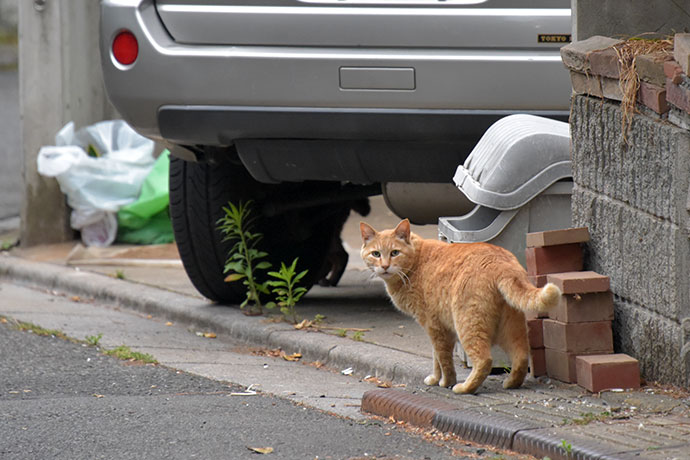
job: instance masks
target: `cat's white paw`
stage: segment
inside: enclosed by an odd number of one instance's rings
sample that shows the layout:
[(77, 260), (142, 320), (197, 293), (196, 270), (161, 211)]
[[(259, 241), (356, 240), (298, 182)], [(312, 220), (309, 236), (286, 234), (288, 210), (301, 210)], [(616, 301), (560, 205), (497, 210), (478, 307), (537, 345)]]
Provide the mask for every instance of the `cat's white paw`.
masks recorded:
[(433, 386), (438, 384), (439, 382), (439, 378), (432, 374), (430, 375), (429, 375), (424, 379), (424, 383), (429, 386)]
[(456, 380), (453, 378), (454, 379), (449, 379), (445, 377), (443, 377), (439, 382), (439, 386), (446, 388), (452, 386), (456, 384)]
[(473, 393), (475, 389), (471, 389), (464, 383), (459, 383), (455, 385), (454, 385), (452, 389), (453, 393), (458, 394), (464, 394)]

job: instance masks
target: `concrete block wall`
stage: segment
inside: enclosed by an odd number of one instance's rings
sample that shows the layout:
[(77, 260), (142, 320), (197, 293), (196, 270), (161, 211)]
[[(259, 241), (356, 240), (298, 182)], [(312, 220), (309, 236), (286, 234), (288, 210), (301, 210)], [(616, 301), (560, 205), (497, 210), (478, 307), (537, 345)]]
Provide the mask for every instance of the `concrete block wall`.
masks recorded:
[(587, 245), (585, 267), (610, 276), (615, 305), (614, 344), (616, 350), (639, 358), (642, 375), (647, 379), (690, 387), (690, 132), (658, 117), (650, 117), (640, 113), (634, 115), (626, 146), (622, 138), (620, 103), (583, 95), (573, 97), (571, 120), (574, 189), (572, 196), (573, 226), (588, 226), (592, 238)]
[(573, 40), (583, 40), (595, 35), (603, 35), (612, 37), (631, 36), (642, 33), (663, 35), (667, 35), (679, 32), (690, 32), (690, 23), (687, 19), (690, 15), (690, 0), (627, 0), (623, 3), (619, 0), (571, 0), (573, 19)]

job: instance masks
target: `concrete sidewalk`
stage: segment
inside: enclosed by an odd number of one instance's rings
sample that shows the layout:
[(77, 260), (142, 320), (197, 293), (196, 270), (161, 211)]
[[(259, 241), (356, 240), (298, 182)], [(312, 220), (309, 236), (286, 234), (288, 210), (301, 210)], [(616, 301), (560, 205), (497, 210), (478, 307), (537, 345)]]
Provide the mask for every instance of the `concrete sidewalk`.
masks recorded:
[[(421, 382), (431, 369), (430, 344), (423, 330), (412, 320), (400, 314), (391, 306), (381, 284), (370, 281), (357, 257), (351, 256), (352, 263), (338, 288), (314, 287), (298, 306), (299, 316), (312, 320), (317, 314), (325, 317), (323, 330), (297, 330), (289, 324), (260, 317), (246, 317), (238, 308), (215, 305), (199, 296), (186, 278), (173, 246), (86, 250), (73, 243), (0, 254), (0, 281), (63, 292), (137, 310), (199, 329), (207, 330), (268, 348), (280, 348), (287, 353), (300, 352), (306, 360), (318, 361), (336, 369), (352, 368), (357, 376), (373, 375), (383, 380), (407, 384), (405, 389), (378, 389), (365, 393), (361, 407), (376, 414), (459, 434), (466, 439), (541, 457), (590, 459), (609, 458), (690, 459), (690, 397), (681, 391), (650, 386), (637, 391), (612, 391), (594, 395), (579, 387), (545, 379), (528, 379), (522, 389), (506, 391), (500, 386), (504, 376), (490, 376), (476, 395), (456, 395), (447, 389), (422, 387)], [(458, 365), (459, 379), (464, 379), (469, 372)], [(351, 329), (364, 329), (357, 337)]]

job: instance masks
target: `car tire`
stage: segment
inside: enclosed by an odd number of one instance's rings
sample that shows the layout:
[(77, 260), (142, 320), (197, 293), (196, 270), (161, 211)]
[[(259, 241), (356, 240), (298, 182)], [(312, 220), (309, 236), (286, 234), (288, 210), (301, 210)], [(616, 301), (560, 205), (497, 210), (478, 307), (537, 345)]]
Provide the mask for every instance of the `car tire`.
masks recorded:
[(252, 211), (257, 218), (254, 231), (263, 234), (260, 249), (269, 253), (267, 259), (272, 265), (272, 269), (278, 269), (281, 262), (290, 264), (295, 257), (299, 257), (298, 270), (309, 269), (308, 275), (299, 284), (309, 289), (321, 276), (333, 238), (337, 238), (344, 222), (343, 213), (349, 211), (340, 206), (324, 206), (294, 209), (274, 216), (266, 216), (262, 210), (271, 209), (270, 204), (277, 200), (283, 201), (293, 193), (303, 192), (303, 184), (263, 184), (254, 180), (240, 163), (228, 160), (217, 164), (203, 162), (195, 163), (172, 157), (170, 167), (170, 212), (175, 238), (183, 265), (192, 283), (201, 294), (209, 299), (220, 303), (233, 304), (241, 303), (246, 298), (246, 287), (240, 282), (225, 282), (224, 267), (232, 242), (224, 241), (217, 222), (224, 214), (223, 207), (230, 202), (236, 204), (243, 201), (253, 200)]

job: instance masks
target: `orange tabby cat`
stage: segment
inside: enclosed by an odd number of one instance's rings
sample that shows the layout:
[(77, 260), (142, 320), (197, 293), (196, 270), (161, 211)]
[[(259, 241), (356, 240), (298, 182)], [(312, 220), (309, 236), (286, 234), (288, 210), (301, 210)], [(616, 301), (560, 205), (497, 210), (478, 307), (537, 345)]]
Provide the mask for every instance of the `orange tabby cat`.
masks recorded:
[[(502, 248), (486, 243), (453, 244), (422, 238), (410, 231), (409, 221), (405, 218), (395, 229), (378, 232), (362, 221), (360, 227), (363, 243), (361, 255), (368, 267), (385, 282), (387, 292), (398, 309), (414, 317), (429, 335), (433, 346), (433, 373), (425, 378), (425, 385), (453, 386), (454, 393), (472, 393), (480, 386), (492, 369), (491, 346), (497, 343), (512, 359), (512, 369), (504, 384), (504, 388), (517, 388), (523, 383), (528, 367), (529, 348), (524, 310), (544, 311), (558, 304), (561, 293), (558, 287), (550, 283), (540, 289), (529, 283), (526, 272), (510, 252)], [(456, 384), (456, 375), (453, 359), (453, 349), (458, 337), (472, 364), (472, 370), (465, 382)]]

